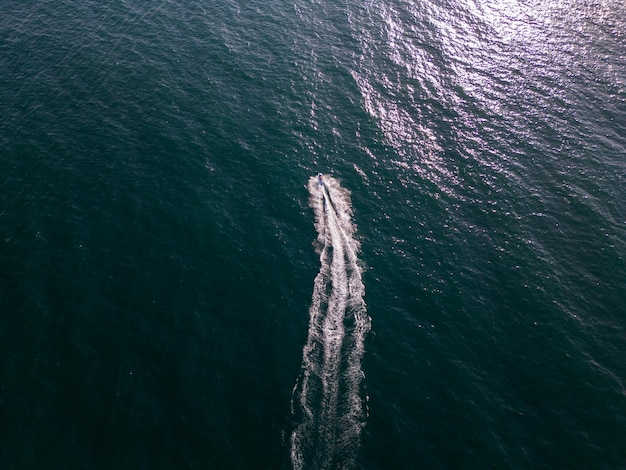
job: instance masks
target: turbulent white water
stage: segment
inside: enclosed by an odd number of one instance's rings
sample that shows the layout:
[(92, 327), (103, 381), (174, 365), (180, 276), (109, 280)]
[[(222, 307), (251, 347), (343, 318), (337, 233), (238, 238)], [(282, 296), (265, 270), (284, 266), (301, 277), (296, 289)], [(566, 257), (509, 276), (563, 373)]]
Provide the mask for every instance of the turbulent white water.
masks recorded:
[(362, 428), (365, 421), (364, 403), (360, 388), (363, 376), (361, 361), (364, 350), (364, 337), (370, 327), (364, 300), (364, 290), (358, 258), (359, 244), (354, 238), (355, 228), (351, 220), (350, 193), (333, 178), (328, 176), (321, 187), (314, 176), (309, 181), (310, 204), (315, 214), (315, 225), (318, 233), (317, 244), (320, 256), (320, 270), (315, 279), (311, 305), (308, 337), (303, 353), (302, 373), (293, 393), (292, 410), (298, 421), (291, 436), (291, 459), (294, 468), (354, 468)]

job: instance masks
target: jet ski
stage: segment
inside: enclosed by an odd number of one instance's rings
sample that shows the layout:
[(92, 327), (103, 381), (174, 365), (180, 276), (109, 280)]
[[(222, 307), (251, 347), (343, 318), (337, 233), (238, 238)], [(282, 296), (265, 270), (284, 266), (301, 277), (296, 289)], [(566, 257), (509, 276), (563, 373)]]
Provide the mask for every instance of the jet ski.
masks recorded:
[(324, 185), (323, 173), (318, 173), (317, 178), (317, 183), (320, 187)]

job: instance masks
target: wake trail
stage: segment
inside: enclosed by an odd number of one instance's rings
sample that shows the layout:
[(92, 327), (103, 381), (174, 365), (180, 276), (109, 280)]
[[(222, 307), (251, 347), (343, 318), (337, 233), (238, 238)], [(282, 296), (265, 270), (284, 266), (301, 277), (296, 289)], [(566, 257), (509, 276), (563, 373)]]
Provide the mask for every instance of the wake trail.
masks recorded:
[(291, 436), (291, 461), (295, 469), (353, 468), (356, 464), (356, 456), (360, 443), (360, 432), (365, 423), (365, 407), (361, 392), (362, 373), (361, 364), (364, 348), (364, 338), (370, 327), (364, 300), (364, 287), (358, 258), (359, 242), (354, 238), (355, 228), (351, 220), (352, 212), (349, 192), (332, 177), (326, 177), (324, 185), (319, 185), (317, 177), (312, 177), (308, 184), (310, 203), (315, 215), (315, 226), (318, 234), (316, 243), (320, 257), (320, 270), (314, 281), (307, 341), (304, 347), (301, 375), (293, 391), (292, 410), (297, 422)]

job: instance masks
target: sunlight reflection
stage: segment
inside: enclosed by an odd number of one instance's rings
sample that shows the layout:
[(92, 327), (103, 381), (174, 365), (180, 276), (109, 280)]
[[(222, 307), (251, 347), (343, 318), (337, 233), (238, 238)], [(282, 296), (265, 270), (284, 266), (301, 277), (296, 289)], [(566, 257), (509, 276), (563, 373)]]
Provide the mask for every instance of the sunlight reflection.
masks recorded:
[[(368, 6), (368, 21), (375, 26), (365, 33), (355, 30), (361, 46), (361, 55), (352, 75), (362, 96), (364, 107), (395, 151), (394, 163), (408, 174), (416, 174), (436, 185), (442, 192), (459, 194), (468, 162), (490, 171), (476, 171), (476, 175), (507, 174), (510, 155), (494, 149), (508, 147), (508, 131), (492, 125), (506, 117), (506, 128), (529, 128), (540, 125), (549, 131), (554, 124), (545, 121), (544, 109), (552, 109), (556, 117), (566, 116), (571, 99), (567, 84), (575, 77), (589, 74), (580, 66), (590, 37), (623, 42), (624, 32), (618, 21), (625, 13), (609, 15), (611, 0), (451, 0), (447, 2), (399, 0), (393, 3), (372, 1)], [(611, 64), (599, 62), (602, 77), (619, 92), (624, 87)], [(486, 152), (486, 142), (491, 142), (494, 150)], [(490, 186), (494, 183), (486, 179), (482, 182)]]

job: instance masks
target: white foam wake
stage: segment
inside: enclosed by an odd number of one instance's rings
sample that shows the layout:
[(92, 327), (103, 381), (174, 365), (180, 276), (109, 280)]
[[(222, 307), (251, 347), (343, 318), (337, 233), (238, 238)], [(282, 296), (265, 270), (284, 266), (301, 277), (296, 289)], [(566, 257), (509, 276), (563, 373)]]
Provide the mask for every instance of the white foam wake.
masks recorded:
[(364, 337), (371, 327), (364, 300), (364, 288), (358, 258), (359, 244), (354, 237), (355, 228), (351, 220), (350, 193), (333, 178), (326, 175), (324, 185), (320, 186), (316, 177), (309, 179), (310, 204), (315, 214), (315, 226), (318, 233), (317, 244), (320, 256), (320, 270), (314, 281), (307, 341), (303, 351), (302, 373), (294, 389), (292, 400), (292, 410), (297, 422), (291, 436), (291, 459), (294, 469), (308, 469), (351, 468), (355, 466), (361, 430), (365, 422), (365, 408), (360, 388), (363, 377), (361, 362), (364, 351)]

